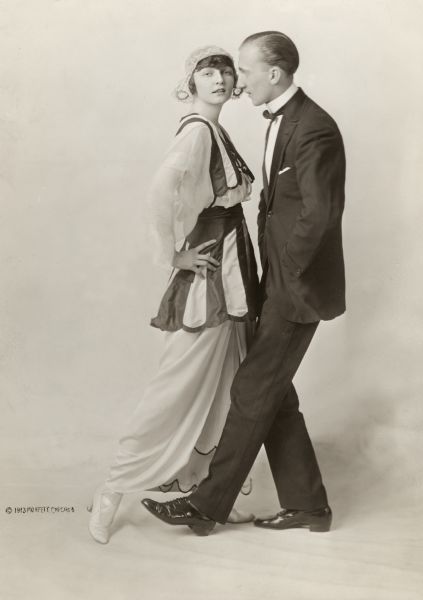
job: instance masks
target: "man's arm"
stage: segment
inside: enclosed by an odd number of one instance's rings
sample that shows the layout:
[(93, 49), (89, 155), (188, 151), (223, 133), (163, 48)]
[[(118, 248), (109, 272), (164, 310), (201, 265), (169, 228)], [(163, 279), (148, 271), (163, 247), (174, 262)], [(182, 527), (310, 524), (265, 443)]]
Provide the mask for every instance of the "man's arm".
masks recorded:
[(283, 266), (293, 275), (299, 277), (311, 263), (327, 232), (336, 223), (342, 212), (344, 204), (345, 156), (342, 138), (335, 124), (324, 123), (322, 128), (316, 127), (311, 131), (300, 135), (297, 143), (296, 166), (298, 183), (302, 198), (302, 208), (288, 241), (283, 249), (282, 258)]

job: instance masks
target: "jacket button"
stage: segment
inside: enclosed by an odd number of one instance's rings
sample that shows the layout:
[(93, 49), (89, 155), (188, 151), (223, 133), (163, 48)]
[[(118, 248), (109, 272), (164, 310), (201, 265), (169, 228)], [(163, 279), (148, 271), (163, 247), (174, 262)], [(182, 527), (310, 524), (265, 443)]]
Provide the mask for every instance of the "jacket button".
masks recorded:
[(269, 219), (272, 215), (273, 214), (271, 210), (269, 210), (267, 214), (267, 216)]

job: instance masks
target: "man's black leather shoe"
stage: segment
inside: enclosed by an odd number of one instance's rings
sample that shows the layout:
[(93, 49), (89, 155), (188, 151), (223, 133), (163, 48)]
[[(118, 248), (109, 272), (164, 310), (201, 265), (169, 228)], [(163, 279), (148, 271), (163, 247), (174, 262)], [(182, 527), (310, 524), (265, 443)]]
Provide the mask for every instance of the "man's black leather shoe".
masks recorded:
[(150, 513), (166, 523), (173, 525), (188, 525), (198, 536), (207, 536), (215, 526), (216, 522), (204, 515), (193, 506), (185, 496), (174, 500), (162, 503), (146, 498), (141, 501)]
[(329, 506), (323, 508), (312, 511), (307, 511), (292, 509), (283, 509), (278, 513), (271, 517), (255, 520), (254, 525), (258, 527), (281, 530), (293, 528), (307, 528), (312, 532), (329, 532), (332, 520), (332, 512)]

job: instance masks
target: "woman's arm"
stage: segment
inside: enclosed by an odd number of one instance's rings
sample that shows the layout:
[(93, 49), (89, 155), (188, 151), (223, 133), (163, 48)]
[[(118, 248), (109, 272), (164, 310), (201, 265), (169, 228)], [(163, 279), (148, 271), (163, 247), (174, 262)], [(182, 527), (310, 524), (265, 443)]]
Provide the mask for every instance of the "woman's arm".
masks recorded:
[(168, 267), (172, 265), (175, 250), (176, 238), (174, 229), (175, 217), (175, 202), (180, 184), (183, 174), (181, 171), (162, 165), (156, 173), (152, 181), (149, 192), (149, 218), (150, 232), (154, 247), (154, 262), (160, 266)]
[(210, 134), (207, 127), (201, 124), (196, 124), (189, 128), (176, 138), (162, 165), (156, 173), (150, 186), (149, 199), (150, 228), (155, 248), (155, 262), (166, 267), (173, 266), (182, 269), (189, 269), (197, 272), (204, 267), (212, 269), (219, 263), (213, 259), (200, 253), (215, 240), (212, 240), (188, 251), (176, 252), (175, 246), (195, 224), (198, 215), (209, 202), (207, 194), (202, 193), (203, 187), (197, 185), (199, 181), (208, 181), (210, 156)]

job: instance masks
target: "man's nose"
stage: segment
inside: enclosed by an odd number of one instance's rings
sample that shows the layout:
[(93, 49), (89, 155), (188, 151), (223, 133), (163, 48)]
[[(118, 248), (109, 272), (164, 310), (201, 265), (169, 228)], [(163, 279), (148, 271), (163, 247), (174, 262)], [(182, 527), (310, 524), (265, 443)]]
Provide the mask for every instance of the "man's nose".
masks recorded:
[(245, 79), (242, 73), (240, 73), (238, 77), (237, 86), (239, 88), (243, 89), (247, 86), (246, 85)]

